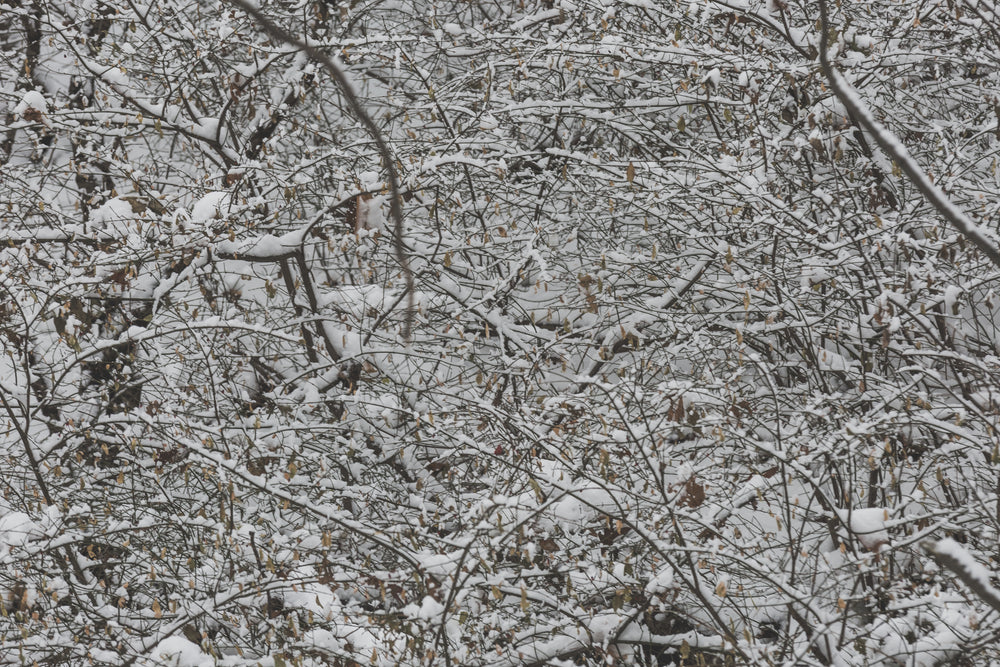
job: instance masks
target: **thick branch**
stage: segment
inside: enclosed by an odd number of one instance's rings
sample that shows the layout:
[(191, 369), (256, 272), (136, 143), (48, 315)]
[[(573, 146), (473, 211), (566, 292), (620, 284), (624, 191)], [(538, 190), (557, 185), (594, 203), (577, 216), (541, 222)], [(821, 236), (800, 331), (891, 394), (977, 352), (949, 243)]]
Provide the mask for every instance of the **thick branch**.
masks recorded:
[(949, 538), (933, 543), (923, 544), (924, 548), (938, 565), (952, 572), (978, 597), (995, 610), (1000, 611), (1000, 591), (991, 584), (990, 573), (969, 554), (963, 547), (953, 540)]
[(944, 191), (931, 180), (896, 136), (876, 119), (853, 87), (833, 65), (829, 58), (829, 33), (830, 29), (827, 2), (820, 0), (821, 33), (820, 38), (820, 60), (822, 69), (835, 94), (851, 115), (875, 140), (878, 144), (895, 162), (912, 183), (949, 223), (986, 255), (995, 266), (1000, 267), (1000, 250), (984, 231), (953, 203)]

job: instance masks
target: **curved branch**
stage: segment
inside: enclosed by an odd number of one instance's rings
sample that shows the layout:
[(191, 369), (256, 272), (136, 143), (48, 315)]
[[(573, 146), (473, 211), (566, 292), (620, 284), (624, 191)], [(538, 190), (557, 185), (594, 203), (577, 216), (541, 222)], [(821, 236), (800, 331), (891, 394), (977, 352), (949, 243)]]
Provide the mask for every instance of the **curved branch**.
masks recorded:
[(340, 88), (352, 112), (372, 137), (388, 172), (390, 192), (390, 211), (393, 222), (393, 242), (394, 254), (403, 274), (407, 296), (407, 310), (403, 328), (403, 338), (409, 341), (415, 310), (415, 292), (413, 275), (403, 244), (403, 229), (402, 198), (400, 193), (399, 178), (394, 159), (386, 141), (377, 125), (361, 104), (344, 72), (336, 61), (319, 48), (289, 33), (269, 20), (248, 0), (227, 0), (247, 12), (266, 33), (275, 39), (302, 49), (312, 58), (320, 63)]

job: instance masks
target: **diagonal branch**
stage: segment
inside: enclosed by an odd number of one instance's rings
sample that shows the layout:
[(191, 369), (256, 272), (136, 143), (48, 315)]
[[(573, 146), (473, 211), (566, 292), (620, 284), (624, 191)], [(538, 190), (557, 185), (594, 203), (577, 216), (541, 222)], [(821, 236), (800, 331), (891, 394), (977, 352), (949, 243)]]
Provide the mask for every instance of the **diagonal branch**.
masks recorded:
[(948, 538), (933, 542), (928, 542), (922, 545), (924, 549), (935, 561), (939, 565), (951, 571), (980, 599), (995, 610), (1000, 611), (1000, 591), (991, 584), (991, 573), (974, 559), (972, 555), (954, 540)]
[(372, 137), (388, 173), (390, 192), (390, 211), (393, 222), (393, 245), (395, 257), (403, 273), (408, 302), (403, 329), (403, 338), (409, 341), (415, 312), (415, 292), (413, 275), (403, 243), (403, 227), (402, 198), (400, 192), (399, 177), (391, 151), (379, 128), (358, 99), (349, 80), (338, 63), (321, 49), (312, 45), (302, 38), (294, 36), (265, 17), (257, 7), (247, 0), (227, 0), (248, 13), (266, 33), (275, 39), (302, 49), (312, 58), (320, 63), (341, 89), (351, 111)]
[(878, 144), (894, 161), (913, 184), (949, 223), (986, 255), (995, 266), (1000, 267), (1000, 250), (987, 233), (953, 203), (945, 192), (931, 180), (902, 143), (891, 131), (879, 122), (860, 98), (857, 91), (834, 66), (829, 59), (829, 14), (826, 0), (820, 0), (820, 59), (822, 70), (837, 97), (853, 117), (875, 140)]

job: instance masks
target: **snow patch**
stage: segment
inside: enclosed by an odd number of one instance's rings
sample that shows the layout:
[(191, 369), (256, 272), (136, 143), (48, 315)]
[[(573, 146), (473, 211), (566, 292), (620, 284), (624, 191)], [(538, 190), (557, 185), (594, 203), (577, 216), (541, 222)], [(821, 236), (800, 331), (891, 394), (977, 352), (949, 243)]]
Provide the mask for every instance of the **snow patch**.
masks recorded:
[(25, 112), (32, 109), (42, 113), (47, 113), (48, 109), (47, 101), (41, 92), (34, 90), (26, 92), (14, 109), (14, 113), (20, 116), (24, 116)]
[(190, 217), (193, 222), (202, 222), (223, 217), (223, 211), (229, 198), (229, 193), (225, 192), (214, 191), (206, 194), (192, 207)]
[(885, 508), (860, 508), (851, 510), (838, 510), (838, 515), (867, 550), (878, 553), (882, 547), (891, 544), (886, 526), (890, 517), (890, 511)]
[(154, 662), (150, 664), (165, 667), (211, 667), (216, 663), (212, 657), (202, 652), (196, 644), (182, 637), (168, 637), (160, 642), (152, 651)]

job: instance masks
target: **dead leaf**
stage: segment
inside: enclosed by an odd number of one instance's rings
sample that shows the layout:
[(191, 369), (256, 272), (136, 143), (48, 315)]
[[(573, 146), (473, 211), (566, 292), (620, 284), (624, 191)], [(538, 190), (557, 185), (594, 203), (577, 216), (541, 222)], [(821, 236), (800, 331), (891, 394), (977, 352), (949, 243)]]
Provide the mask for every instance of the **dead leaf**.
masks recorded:
[(698, 483), (695, 476), (693, 474), (685, 484), (684, 490), (678, 504), (686, 505), (692, 508), (696, 508), (703, 504), (706, 496), (704, 486)]

